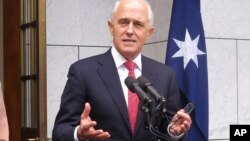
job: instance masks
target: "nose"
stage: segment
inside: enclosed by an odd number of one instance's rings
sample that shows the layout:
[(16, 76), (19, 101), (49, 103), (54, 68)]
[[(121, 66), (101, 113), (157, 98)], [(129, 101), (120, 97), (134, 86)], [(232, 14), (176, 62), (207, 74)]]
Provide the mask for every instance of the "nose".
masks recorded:
[(133, 35), (134, 29), (133, 30), (134, 26), (133, 28), (133, 24), (134, 23), (130, 22), (127, 29), (127, 34), (129, 35)]

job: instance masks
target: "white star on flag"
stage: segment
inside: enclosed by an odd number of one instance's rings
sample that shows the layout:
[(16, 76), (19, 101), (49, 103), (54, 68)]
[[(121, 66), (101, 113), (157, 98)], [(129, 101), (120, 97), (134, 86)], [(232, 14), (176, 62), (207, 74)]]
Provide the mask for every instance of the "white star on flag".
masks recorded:
[(183, 57), (184, 65), (184, 69), (185, 69), (188, 63), (192, 60), (193, 60), (197, 67), (198, 69), (198, 60), (197, 55), (202, 55), (206, 54), (206, 53), (198, 49), (198, 44), (200, 35), (199, 35), (193, 40), (192, 40), (188, 31), (188, 29), (186, 29), (185, 37), (185, 41), (180, 41), (174, 38), (173, 39), (177, 45), (180, 49), (172, 56), (172, 58), (181, 57)]

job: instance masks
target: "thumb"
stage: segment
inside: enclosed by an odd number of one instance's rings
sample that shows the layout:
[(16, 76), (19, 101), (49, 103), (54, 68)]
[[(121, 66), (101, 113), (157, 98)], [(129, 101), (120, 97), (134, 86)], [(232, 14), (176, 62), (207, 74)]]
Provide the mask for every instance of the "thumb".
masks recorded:
[(89, 102), (85, 103), (84, 112), (83, 110), (82, 118), (88, 118), (91, 110), (91, 107), (89, 103), (87, 103)]

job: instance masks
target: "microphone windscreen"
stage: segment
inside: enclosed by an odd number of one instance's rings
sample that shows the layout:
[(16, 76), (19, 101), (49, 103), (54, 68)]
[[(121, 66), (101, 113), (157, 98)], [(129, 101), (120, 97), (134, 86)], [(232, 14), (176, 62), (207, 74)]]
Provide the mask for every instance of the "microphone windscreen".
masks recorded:
[(133, 92), (136, 92), (134, 90), (134, 86), (137, 82), (135, 79), (129, 76), (125, 79), (125, 83), (129, 90)]
[(143, 76), (141, 76), (137, 78), (138, 81), (141, 87), (144, 88), (149, 85), (151, 85), (150, 81), (145, 77)]

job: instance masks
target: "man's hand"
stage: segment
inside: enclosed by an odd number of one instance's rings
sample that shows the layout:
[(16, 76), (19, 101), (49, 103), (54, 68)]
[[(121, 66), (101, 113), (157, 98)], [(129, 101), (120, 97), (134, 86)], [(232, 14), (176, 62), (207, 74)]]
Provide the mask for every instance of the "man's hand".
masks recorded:
[(179, 110), (175, 115), (172, 120), (170, 124), (169, 131), (171, 134), (177, 136), (182, 134), (186, 132), (190, 127), (192, 123), (191, 116), (190, 118), (189, 114), (185, 113), (183, 109), (181, 110)]
[(80, 141), (85, 141), (89, 139), (98, 140), (104, 140), (110, 137), (110, 135), (109, 133), (102, 130), (103, 129), (99, 129), (97, 130), (93, 127), (97, 125), (96, 121), (92, 121), (89, 115), (91, 110), (91, 107), (89, 103), (86, 103), (85, 106), (84, 110), (81, 116), (81, 119), (79, 127), (77, 131), (77, 136)]

